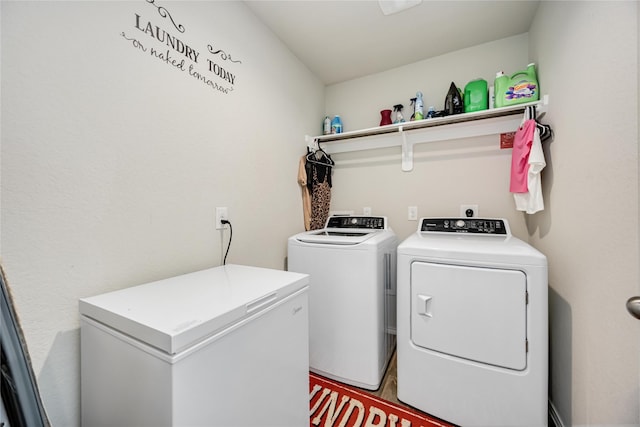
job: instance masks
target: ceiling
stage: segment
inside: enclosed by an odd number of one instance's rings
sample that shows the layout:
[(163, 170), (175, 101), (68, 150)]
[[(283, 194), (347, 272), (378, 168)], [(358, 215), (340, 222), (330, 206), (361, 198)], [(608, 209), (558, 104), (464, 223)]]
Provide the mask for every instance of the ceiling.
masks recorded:
[(245, 0), (246, 4), (315, 75), (328, 85), (383, 71), (479, 44), (527, 32), (537, 9), (539, 1), (509, 0), (490, 1), (486, 0), (423, 0), (421, 4), (395, 14), (384, 16), (377, 0), (299, 0), (295, 1), (263, 0)]

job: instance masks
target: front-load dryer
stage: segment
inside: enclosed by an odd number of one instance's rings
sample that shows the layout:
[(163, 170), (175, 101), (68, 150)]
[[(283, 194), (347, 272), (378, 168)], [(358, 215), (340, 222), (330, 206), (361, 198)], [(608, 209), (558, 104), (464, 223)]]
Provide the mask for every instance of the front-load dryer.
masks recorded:
[(310, 370), (316, 373), (344, 383), (371, 390), (378, 390), (395, 346), (396, 294), (396, 252), (398, 240), (394, 232), (389, 228), (385, 217), (358, 216), (333, 216), (328, 219), (324, 229), (300, 233), (288, 239), (288, 271), (310, 274), (309, 303)]
[(398, 245), (397, 311), (398, 315), (397, 334), (398, 399), (434, 416), (462, 426), (547, 426), (548, 374), (548, 317), (547, 260), (543, 254), (512, 235), (506, 220), (467, 218), (422, 218), (417, 232)]

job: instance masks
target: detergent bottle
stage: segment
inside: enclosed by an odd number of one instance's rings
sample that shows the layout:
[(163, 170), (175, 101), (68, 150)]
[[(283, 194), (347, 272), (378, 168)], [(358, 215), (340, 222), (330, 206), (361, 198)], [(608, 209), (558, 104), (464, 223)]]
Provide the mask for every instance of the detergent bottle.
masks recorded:
[(477, 79), (470, 82), (465, 86), (463, 99), (464, 105), (464, 113), (486, 110), (488, 107), (488, 85), (486, 80), (482, 79)]
[(323, 121), (323, 134), (326, 135), (330, 134), (331, 132), (331, 118), (330, 120), (329, 116), (325, 116), (324, 120)]
[(331, 123), (331, 134), (339, 134), (343, 132), (342, 123), (341, 119), (339, 115), (335, 115)]
[(494, 82), (495, 104), (496, 108), (530, 102), (539, 100), (540, 94), (535, 67), (535, 63), (529, 63), (526, 70), (517, 72), (510, 76), (505, 75), (501, 72), (498, 73)]

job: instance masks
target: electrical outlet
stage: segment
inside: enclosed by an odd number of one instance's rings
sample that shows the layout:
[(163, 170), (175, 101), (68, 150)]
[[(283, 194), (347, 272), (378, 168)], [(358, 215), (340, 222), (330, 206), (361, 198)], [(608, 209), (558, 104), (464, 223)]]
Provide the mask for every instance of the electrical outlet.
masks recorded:
[(478, 205), (465, 204), (461, 204), (460, 207), (460, 217), (464, 218), (465, 217), (477, 217), (479, 213)]
[(224, 229), (224, 224), (221, 222), (223, 219), (228, 220), (228, 212), (227, 207), (216, 207), (216, 229)]
[(408, 220), (413, 221), (417, 221), (418, 214), (418, 210), (417, 206), (409, 206), (408, 209)]
[(371, 216), (372, 214), (372, 208), (370, 207), (364, 207), (363, 210), (363, 215), (366, 216)]

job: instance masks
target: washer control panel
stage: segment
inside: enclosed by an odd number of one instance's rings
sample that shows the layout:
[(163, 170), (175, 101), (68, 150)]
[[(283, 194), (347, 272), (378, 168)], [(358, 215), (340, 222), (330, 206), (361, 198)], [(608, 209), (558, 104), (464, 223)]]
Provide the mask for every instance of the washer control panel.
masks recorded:
[(325, 228), (351, 228), (364, 229), (387, 230), (387, 224), (386, 217), (360, 216), (331, 216), (327, 221)]
[(507, 220), (497, 219), (465, 218), (424, 218), (421, 220), (420, 231), (424, 232), (465, 233), (474, 234), (486, 234), (505, 235), (509, 234)]

